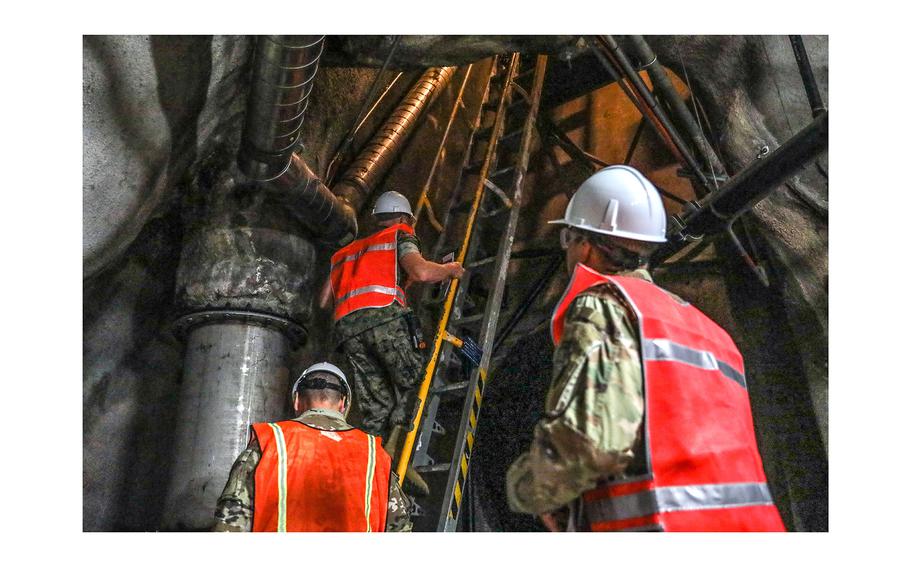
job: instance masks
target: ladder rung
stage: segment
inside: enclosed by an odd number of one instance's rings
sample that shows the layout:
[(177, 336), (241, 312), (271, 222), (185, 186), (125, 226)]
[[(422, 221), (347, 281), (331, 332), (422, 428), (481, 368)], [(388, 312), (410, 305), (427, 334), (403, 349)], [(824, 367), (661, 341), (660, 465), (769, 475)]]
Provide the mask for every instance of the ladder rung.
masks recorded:
[(483, 319), (484, 315), (483, 313), (479, 313), (471, 316), (457, 318), (452, 320), (452, 323), (456, 325), (466, 325), (474, 323)]
[(479, 174), (483, 166), (483, 161), (475, 162), (468, 165), (464, 169), (465, 174), (474, 175)]
[(510, 173), (515, 170), (514, 166), (510, 165), (500, 169), (493, 172), (488, 175), (488, 179), (489, 179), (501, 176), (505, 174)]
[(478, 128), (473, 137), (476, 139), (488, 140), (489, 136), (493, 129), (493, 126), (487, 126)]
[(432, 465), (418, 466), (413, 469), (418, 473), (429, 473), (448, 472), (451, 466), (451, 463), (438, 463)]
[(469, 381), (462, 381), (460, 382), (450, 383), (441, 387), (435, 388), (430, 391), (431, 394), (441, 395), (448, 394), (457, 393), (464, 390), (468, 388)]
[(467, 269), (471, 269), (479, 267), (486, 265), (490, 265), (498, 257), (494, 256), (490, 256), (474, 262), (467, 264), (466, 267)]
[(502, 213), (509, 210), (509, 207), (504, 206), (495, 209), (491, 211), (482, 213), (482, 217), (486, 218), (493, 217)]
[(534, 74), (536, 68), (532, 66), (531, 68), (521, 72), (516, 75), (515, 78), (516, 79), (522, 78), (530, 75)]

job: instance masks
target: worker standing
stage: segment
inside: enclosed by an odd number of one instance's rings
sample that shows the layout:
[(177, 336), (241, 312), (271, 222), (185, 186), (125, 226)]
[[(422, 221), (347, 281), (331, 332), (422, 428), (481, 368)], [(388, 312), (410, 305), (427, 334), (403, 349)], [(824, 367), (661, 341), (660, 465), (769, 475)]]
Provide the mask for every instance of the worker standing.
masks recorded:
[(407, 501), (391, 468), (391, 459), (374, 437), (351, 426), (344, 419), (352, 395), (346, 377), (338, 367), (329, 363), (318, 363), (304, 370), (291, 389), (296, 419), (252, 425), (249, 445), (235, 461), (227, 483), (217, 504), (215, 530), (228, 532), (363, 531), (409, 531), (411, 527)]
[(411, 429), (417, 403), (416, 391), (423, 373), (423, 359), (414, 339), (417, 333), (414, 315), (407, 305), (405, 290), (412, 282), (438, 282), (462, 276), (464, 270), (459, 262), (440, 264), (423, 259), (413, 225), (415, 220), (406, 196), (394, 191), (387, 191), (378, 198), (372, 213), (381, 229), (376, 233), (348, 244), (332, 256), (330, 277), (319, 302), (325, 308), (334, 303), (334, 338), (345, 354), (353, 370), (354, 385), (364, 430), (386, 440), (385, 447), (394, 454), (400, 434)]
[(583, 183), (569, 202), (563, 219), (551, 222), (564, 225), (560, 235), (571, 280), (552, 317), (551, 332), (555, 347), (552, 380), (545, 403), (545, 415), (536, 426), (531, 447), (512, 464), (507, 475), (508, 501), (514, 511), (539, 515), (549, 530), (785, 531), (770, 495), (757, 447), (741, 355), (727, 333), (695, 307), (653, 283), (647, 267), (648, 257), (665, 238), (666, 216), (656, 188), (638, 171), (628, 166), (612, 166), (599, 171)]

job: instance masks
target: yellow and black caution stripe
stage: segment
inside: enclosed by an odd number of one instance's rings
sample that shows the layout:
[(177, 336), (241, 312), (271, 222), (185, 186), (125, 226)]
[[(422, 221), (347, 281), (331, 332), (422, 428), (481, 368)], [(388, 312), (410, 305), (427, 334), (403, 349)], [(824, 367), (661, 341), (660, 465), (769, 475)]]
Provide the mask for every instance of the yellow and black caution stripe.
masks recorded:
[(459, 465), (458, 476), (455, 482), (453, 497), (448, 515), (449, 522), (453, 522), (457, 519), (463, 495), (463, 491), (466, 484), (470, 460), (472, 453), (482, 400), (487, 377), (487, 369), (480, 367), (479, 372), (479, 380), (474, 390), (472, 404), (469, 416), (468, 427), (466, 431), (465, 444), (462, 452), (458, 459)]

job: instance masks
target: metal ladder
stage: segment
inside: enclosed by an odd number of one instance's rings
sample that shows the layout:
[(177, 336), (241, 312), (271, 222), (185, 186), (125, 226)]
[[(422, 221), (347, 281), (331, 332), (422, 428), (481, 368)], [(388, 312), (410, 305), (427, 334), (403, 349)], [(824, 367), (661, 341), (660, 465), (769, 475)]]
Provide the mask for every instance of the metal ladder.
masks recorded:
[[(460, 177), (460, 186), (474, 188), (473, 194), (455, 191), (445, 214), (444, 229), (434, 248), (434, 259), (443, 251), (454, 249), (461, 240), (458, 260), (464, 264), (466, 273), (462, 281), (453, 281), (444, 296), (434, 300), (444, 303), (432, 351), (419, 394), (420, 403), (416, 420), (418, 426), (406, 438), (398, 466), (399, 474), (403, 474), (413, 450), (412, 467), (424, 477), (431, 489), (430, 497), (416, 499), (413, 507), (415, 530), (452, 532), (457, 528), (479, 416), (504, 295), (512, 248), (523, 198), (522, 191), (534, 134), (547, 60), (546, 56), (527, 57), (514, 54), (506, 61), (494, 57), (487, 90), (471, 137)], [(477, 368), (463, 362), (451, 344), (442, 339), (448, 332), (458, 337), (471, 336), (481, 347), (484, 353)], [(494, 255), (482, 250), (482, 241), (490, 241), (497, 237), (499, 245)]]

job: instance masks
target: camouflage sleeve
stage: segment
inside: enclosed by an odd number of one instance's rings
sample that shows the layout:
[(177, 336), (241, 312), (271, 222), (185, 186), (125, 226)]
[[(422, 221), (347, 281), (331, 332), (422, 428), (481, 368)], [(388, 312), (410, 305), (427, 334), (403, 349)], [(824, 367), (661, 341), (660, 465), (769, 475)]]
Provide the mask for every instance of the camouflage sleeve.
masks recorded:
[(642, 379), (637, 335), (622, 305), (595, 295), (581, 295), (570, 307), (566, 316), (562, 340), (554, 355), (553, 379), (547, 396), (544, 418), (536, 425), (531, 448), (513, 463), (507, 474), (507, 493), (510, 506), (514, 511), (533, 514), (549, 512), (569, 503), (607, 476), (621, 473), (631, 460), (643, 413)]
[(399, 263), (403, 257), (414, 252), (421, 253), (419, 240), (415, 235), (411, 235), (400, 231), (397, 238), (397, 252)]
[(388, 508), (385, 528), (386, 532), (411, 532), (412, 528), (412, 524), (409, 514), (409, 509), (410, 503), (400, 486), (397, 474), (391, 471), (388, 504)]
[(219, 532), (250, 532), (252, 528), (253, 502), (252, 503), (255, 471), (261, 457), (261, 451), (257, 439), (253, 436), (247, 448), (238, 457), (232, 467), (226, 486), (217, 502), (215, 514), (216, 523), (213, 530)]

